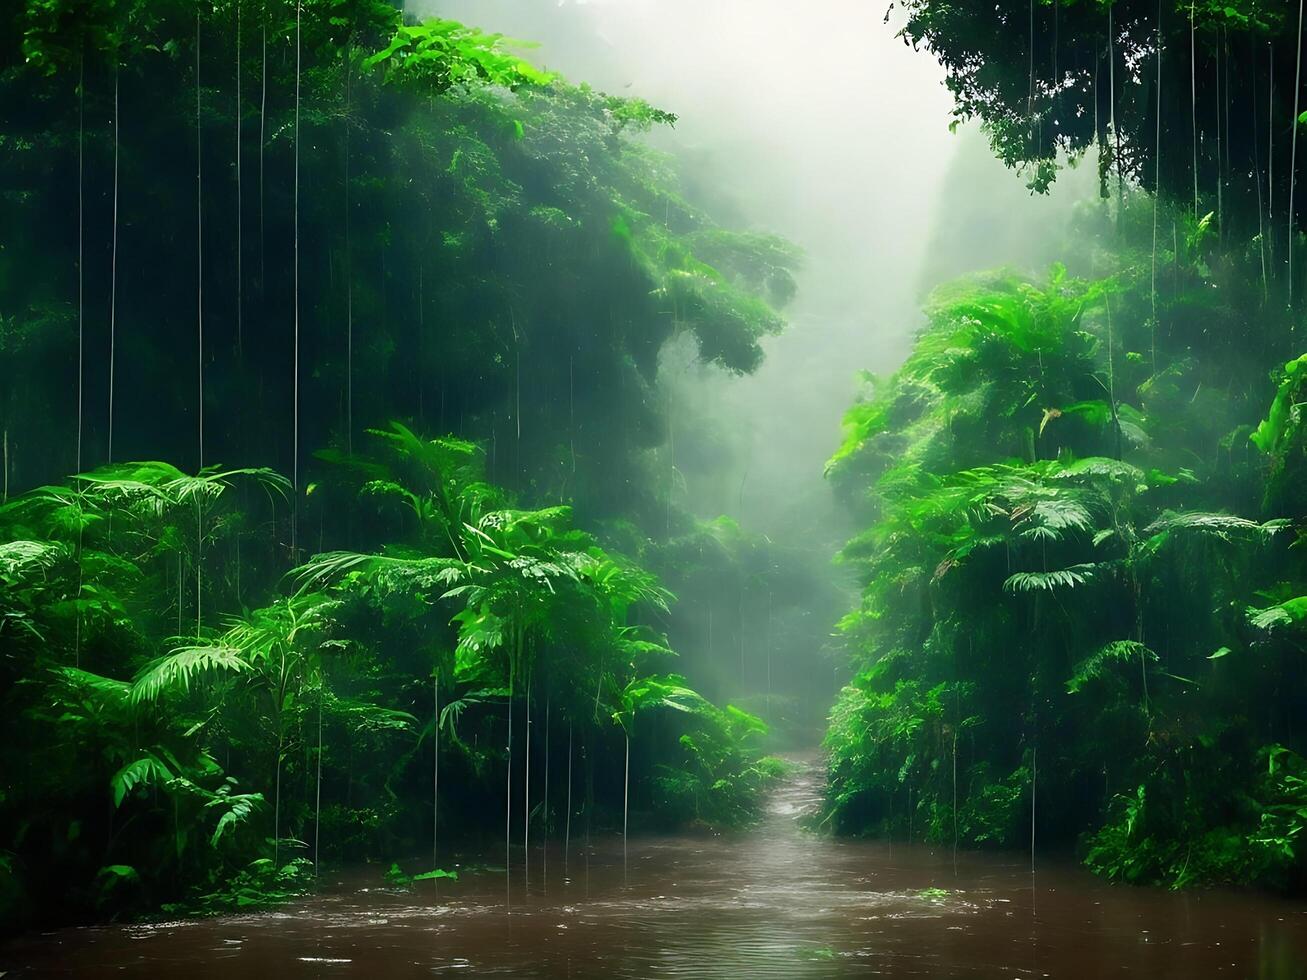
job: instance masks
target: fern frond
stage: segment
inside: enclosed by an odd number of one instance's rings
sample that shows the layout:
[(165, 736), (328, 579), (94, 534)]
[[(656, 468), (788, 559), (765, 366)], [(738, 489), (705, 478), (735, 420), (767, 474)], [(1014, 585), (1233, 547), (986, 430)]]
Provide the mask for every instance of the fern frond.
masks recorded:
[(174, 774), (165, 763), (152, 753), (147, 752), (144, 756), (126, 764), (111, 778), (110, 784), (113, 794), (115, 808), (119, 807), (134, 788), (155, 781), (166, 782), (174, 778)]
[(1263, 608), (1249, 608), (1248, 613), (1249, 623), (1256, 628), (1268, 631), (1280, 627), (1289, 626), (1307, 621), (1307, 596), (1300, 596)]
[(1158, 662), (1158, 656), (1142, 643), (1131, 640), (1116, 640), (1103, 646), (1080, 663), (1066, 683), (1067, 693), (1076, 694), (1091, 681), (1101, 677), (1114, 666), (1121, 663), (1148, 662)]
[(1107, 457), (1086, 457), (1066, 464), (1052, 474), (1054, 479), (1069, 480), (1085, 477), (1099, 477), (1130, 485), (1142, 485), (1145, 481), (1145, 475), (1140, 468), (1128, 463)]
[(1094, 564), (1082, 563), (1065, 568), (1043, 572), (1022, 572), (1014, 574), (1004, 581), (1004, 590), (1013, 593), (1039, 591), (1052, 592), (1059, 589), (1070, 588), (1088, 583), (1100, 566)]
[(1235, 535), (1268, 537), (1285, 528), (1286, 522), (1282, 520), (1275, 520), (1262, 523), (1233, 515), (1213, 512), (1167, 512), (1147, 527), (1145, 533), (1154, 535), (1170, 531), (1188, 532), (1211, 535), (1223, 540), (1231, 540)]
[(225, 672), (238, 673), (249, 669), (249, 664), (244, 658), (240, 649), (231, 645), (208, 644), (181, 647), (154, 661), (137, 676), (131, 687), (131, 699), (134, 703), (156, 700), (167, 691), (178, 688), (188, 690), (193, 679), (209, 672)]
[(68, 684), (86, 693), (93, 693), (103, 700), (125, 705), (130, 699), (131, 683), (107, 677), (72, 667), (57, 667), (52, 671)]
[(210, 841), (211, 846), (216, 846), (227, 832), (246, 822), (256, 811), (264, 806), (265, 802), (262, 793), (230, 794), (230, 784), (220, 789), (217, 796), (205, 804), (205, 809), (224, 808), (219, 817)]
[(67, 553), (67, 549), (63, 545), (52, 542), (27, 540), (14, 540), (0, 543), (0, 578), (12, 584), (39, 574), (44, 575), (54, 568)]
[(312, 588), (318, 588), (340, 579), (349, 572), (363, 569), (381, 560), (381, 556), (347, 551), (332, 551), (314, 555), (308, 561), (289, 572), (288, 576), (302, 591)]

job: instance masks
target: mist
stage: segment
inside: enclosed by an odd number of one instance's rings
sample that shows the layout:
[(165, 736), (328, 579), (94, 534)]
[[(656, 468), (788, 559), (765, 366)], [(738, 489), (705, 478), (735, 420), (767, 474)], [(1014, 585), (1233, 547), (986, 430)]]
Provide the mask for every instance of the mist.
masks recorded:
[(779, 560), (799, 570), (816, 592), (779, 615), (760, 597), (753, 612), (787, 640), (766, 673), (739, 657), (715, 649), (709, 617), (694, 613), (697, 597), (683, 595), (673, 639), (698, 678), (710, 691), (742, 697), (776, 689), (800, 696), (810, 717), (822, 716), (845, 672), (844, 657), (832, 635), (833, 623), (856, 602), (856, 581), (833, 558), (857, 529), (847, 506), (836, 500), (823, 476), (824, 463), (841, 442), (841, 418), (859, 393), (863, 371), (886, 376), (901, 362), (922, 322), (920, 304), (933, 287), (957, 275), (1003, 266), (1037, 273), (1061, 244), (1074, 204), (1094, 192), (1092, 165), (1064, 170), (1049, 196), (1031, 194), (1022, 178), (995, 160), (978, 125), (951, 129), (952, 101), (938, 64), (900, 39), (898, 13), (855, 0), (829, 0), (802, 9), (781, 0), (722, 0), (708, 5), (685, 0), (600, 0), (546, 5), (519, 0), (453, 0), (413, 6), (415, 13), (450, 17), (533, 44), (523, 52), (547, 69), (617, 94), (640, 97), (679, 116), (674, 127), (658, 127), (647, 138), (674, 157), (691, 200), (729, 227), (780, 234), (805, 252), (785, 332), (764, 340), (765, 360), (754, 374), (735, 375), (702, 363), (688, 337), (664, 351), (659, 377), (670, 436), (652, 464), (667, 476), (675, 504), (703, 520), (726, 514), (772, 543)]
[(797, 9), (783, 0), (727, 0), (706, 4), (683, 0), (596, 0), (544, 5), (523, 0), (451, 0), (410, 4), (417, 14), (447, 16), (539, 45), (525, 52), (542, 66), (616, 94), (638, 96), (680, 116), (672, 129), (660, 128), (648, 138), (674, 155), (695, 201), (728, 225), (777, 233), (803, 248), (805, 260), (785, 334), (765, 340), (766, 360), (756, 373), (738, 377), (669, 356), (670, 384), (702, 389), (683, 394), (706, 415), (699, 423), (728, 435), (732, 465), (698, 474), (686, 496), (691, 509), (702, 515), (726, 512), (771, 535), (829, 525), (830, 511), (809, 522), (795, 512), (820, 498), (822, 464), (839, 442), (839, 420), (857, 392), (859, 371), (886, 373), (898, 366), (920, 324), (920, 304), (932, 287), (954, 275), (1011, 265), (1026, 272), (1044, 264), (1049, 243), (1059, 244), (1073, 205), (1092, 189), (1092, 165), (1065, 172), (1048, 197), (1030, 193), (1021, 177), (994, 160), (976, 124), (950, 131), (952, 102), (938, 64), (900, 39), (898, 13), (856, 0), (829, 0)]

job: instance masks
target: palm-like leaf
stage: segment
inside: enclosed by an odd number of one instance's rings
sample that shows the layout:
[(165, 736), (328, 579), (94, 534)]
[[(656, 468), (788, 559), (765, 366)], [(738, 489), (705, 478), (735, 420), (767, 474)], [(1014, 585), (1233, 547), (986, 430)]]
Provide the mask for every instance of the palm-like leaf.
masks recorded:
[(1072, 675), (1066, 682), (1067, 693), (1078, 693), (1089, 683), (1104, 676), (1115, 666), (1127, 663), (1155, 663), (1159, 659), (1157, 654), (1140, 642), (1129, 640), (1118, 640), (1104, 645), (1078, 664)]
[(174, 771), (154, 753), (147, 753), (121, 767), (113, 776), (110, 783), (115, 807), (120, 807), (126, 798), (136, 787), (153, 783), (166, 783), (175, 777)]
[(251, 668), (243, 650), (237, 646), (220, 642), (219, 643), (190, 645), (177, 648), (152, 662), (135, 679), (131, 688), (132, 702), (155, 701), (168, 692), (178, 690), (187, 691), (195, 680), (203, 676), (224, 673), (241, 673)]
[(1086, 563), (1050, 571), (1014, 573), (1004, 581), (1004, 590), (1016, 593), (1038, 591), (1053, 592), (1062, 589), (1070, 589), (1090, 581), (1098, 569), (1099, 565)]

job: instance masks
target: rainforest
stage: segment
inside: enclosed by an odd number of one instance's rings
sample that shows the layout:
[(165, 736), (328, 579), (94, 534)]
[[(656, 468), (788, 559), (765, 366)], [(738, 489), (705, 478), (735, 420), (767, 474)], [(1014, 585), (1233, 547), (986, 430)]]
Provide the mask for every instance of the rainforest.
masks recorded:
[(1307, 977), (1307, 189), (1304, 9), (1278, 0), (897, 0), (709, 0), (4, 0), (0, 34), (0, 976), (422, 976), (452, 972), (581, 977)]

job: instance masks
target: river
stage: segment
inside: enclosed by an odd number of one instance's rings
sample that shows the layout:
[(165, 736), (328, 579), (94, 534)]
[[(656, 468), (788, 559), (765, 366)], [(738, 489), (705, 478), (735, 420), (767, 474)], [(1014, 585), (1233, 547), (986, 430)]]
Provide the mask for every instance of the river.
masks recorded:
[(532, 849), (530, 869), (522, 868), (519, 848), (510, 892), (501, 869), (463, 867), (458, 881), (424, 882), (410, 893), (386, 888), (376, 867), (339, 877), (320, 893), (273, 912), (178, 922), (65, 929), (17, 939), (0, 950), (0, 966), (11, 976), (245, 978), (407, 977), (472, 974), (553, 977), (992, 977), (1307, 978), (1307, 903), (1216, 891), (1178, 893), (1110, 885), (1069, 864), (1044, 864), (1031, 874), (1027, 855), (958, 854), (923, 846), (829, 839), (799, 829), (799, 818), (819, 802), (821, 771), (806, 763), (773, 793), (762, 823), (744, 834), (720, 837), (684, 835), (632, 839), (624, 862), (621, 838), (574, 839), (565, 856), (561, 841)]

